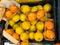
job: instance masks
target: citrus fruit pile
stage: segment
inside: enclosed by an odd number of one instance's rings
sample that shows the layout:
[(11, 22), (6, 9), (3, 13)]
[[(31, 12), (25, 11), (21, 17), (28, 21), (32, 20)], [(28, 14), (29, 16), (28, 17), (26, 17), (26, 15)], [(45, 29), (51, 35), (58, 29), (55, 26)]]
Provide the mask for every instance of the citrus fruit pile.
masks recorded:
[(9, 9), (6, 9), (6, 11), (4, 17), (7, 17), (5, 18), (10, 19), (13, 15), (18, 9), (18, 8), (15, 4), (11, 4), (13, 5), (10, 5)]
[[(54, 22), (52, 18), (51, 20), (51, 16), (52, 16), (50, 13), (51, 9), (51, 5), (49, 4), (45, 4), (44, 6), (40, 5), (30, 7), (29, 5), (23, 5), (21, 6), (19, 11), (13, 16), (11, 17), (13, 18), (8, 19), (8, 23), (12, 28), (5, 29), (6, 31), (7, 32), (16, 39), (19, 40), (25, 41), (31, 39), (29, 40), (34, 40), (38, 42), (44, 41), (42, 40), (44, 39), (50, 41), (54, 40), (55, 39), (54, 26)], [(13, 13), (17, 10), (15, 10), (12, 8), (13, 7), (15, 6), (13, 6), (11, 7), (9, 8), (14, 10), (15, 11), (10, 10), (12, 11), (10, 12), (9, 10), (8, 13), (5, 15), (9, 14), (9, 15), (13, 14), (11, 12), (14, 12)], [(15, 8), (16, 8), (17, 7), (15, 7)], [(10, 17), (11, 16), (9, 16), (9, 17)], [(23, 45), (23, 44), (22, 43), (22, 45)]]

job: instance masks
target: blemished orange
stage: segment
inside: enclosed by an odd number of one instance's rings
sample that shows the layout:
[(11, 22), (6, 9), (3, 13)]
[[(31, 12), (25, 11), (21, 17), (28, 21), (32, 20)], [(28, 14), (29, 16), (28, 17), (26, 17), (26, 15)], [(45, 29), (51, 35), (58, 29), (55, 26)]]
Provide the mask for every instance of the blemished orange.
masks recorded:
[(20, 40), (19, 34), (15, 33), (14, 32), (12, 36), (17, 40)]
[(55, 33), (54, 32), (50, 30), (46, 30), (44, 33), (44, 36), (48, 38), (49, 39), (54, 39), (55, 35)]
[(28, 19), (30, 22), (34, 22), (35, 21), (37, 17), (36, 18), (36, 13), (29, 13), (28, 15)]
[(15, 32), (11, 29), (6, 29), (5, 31), (11, 35)]
[(4, 16), (9, 19), (10, 17), (11, 19), (12, 13), (12, 12), (8, 10), (9, 11), (6, 11)]
[(47, 29), (51, 29), (50, 30), (54, 28), (54, 23), (51, 21), (47, 21), (45, 22), (45, 26)]
[(29, 45), (28, 42), (29, 41), (24, 41), (20, 44), (23, 45)]
[(10, 5), (10, 8), (9, 8), (12, 13), (15, 13), (18, 9), (18, 7), (14, 4)]
[(37, 19), (40, 19), (44, 17), (45, 13), (45, 11), (43, 10), (39, 10), (37, 13)]

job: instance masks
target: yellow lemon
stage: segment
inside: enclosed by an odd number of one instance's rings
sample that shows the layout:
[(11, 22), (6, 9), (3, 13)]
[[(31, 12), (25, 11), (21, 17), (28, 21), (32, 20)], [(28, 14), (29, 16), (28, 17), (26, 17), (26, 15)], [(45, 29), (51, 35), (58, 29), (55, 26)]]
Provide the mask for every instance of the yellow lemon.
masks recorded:
[(20, 35), (20, 39), (23, 41), (29, 40), (28, 39), (29, 37), (27, 33), (23, 33)]
[(13, 21), (15, 22), (19, 21), (19, 15), (14, 15), (12, 18)]
[(43, 8), (43, 6), (41, 5), (37, 5), (38, 10), (42, 10)]
[(20, 26), (18, 24), (14, 24), (13, 27), (14, 30), (18, 27)]
[(21, 21), (25, 21), (26, 19), (26, 15), (24, 14), (20, 14), (20, 19)]
[(37, 30), (43, 31), (44, 27), (44, 23), (42, 22), (37, 22), (36, 26)]
[(38, 9), (36, 6), (34, 6), (31, 8), (31, 12), (35, 12), (39, 10)]
[(30, 27), (30, 22), (26, 21), (24, 21), (21, 25), (24, 30), (28, 30)]
[(44, 6), (44, 10), (47, 12), (49, 12), (51, 9), (51, 5), (49, 4), (45, 4)]
[(15, 24), (13, 20), (9, 20), (8, 23), (11, 27), (12, 26)]
[(36, 32), (34, 35), (34, 39), (39, 42), (43, 40), (43, 34), (39, 32)]
[(21, 27), (17, 27), (15, 31), (16, 33), (20, 35), (23, 31), (24, 32), (22, 28)]
[(34, 38), (34, 32), (30, 32), (29, 35), (29, 37), (32, 41)]
[(30, 12), (30, 7), (27, 5), (22, 5), (21, 8), (21, 10), (24, 14)]
[(30, 27), (30, 31), (36, 31), (36, 29), (35, 25), (31, 25)]

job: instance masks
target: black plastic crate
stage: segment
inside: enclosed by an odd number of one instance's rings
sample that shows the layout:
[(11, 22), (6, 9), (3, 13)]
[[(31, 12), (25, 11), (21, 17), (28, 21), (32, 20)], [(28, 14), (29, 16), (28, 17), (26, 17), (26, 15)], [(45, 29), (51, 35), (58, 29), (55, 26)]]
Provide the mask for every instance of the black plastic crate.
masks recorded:
[[(55, 5), (57, 4), (54, 2), (56, 0), (45, 0), (43, 1), (37, 2), (35, 2), (31, 3), (33, 2), (24, 3), (20, 3), (21, 7), (23, 5), (35, 6), (40, 5), (44, 6), (43, 5), (48, 3), (51, 4), (52, 8), (50, 12), (51, 14), (51, 19), (53, 19), (54, 20), (55, 32), (56, 37), (54, 41), (49, 41), (43, 40), (42, 42), (57, 42), (57, 37), (58, 39), (57, 35), (58, 37), (57, 31), (58, 33), (57, 26), (57, 20), (56, 22), (57, 18), (56, 14), (57, 16), (56, 7)], [(29, 42), (33, 43), (37, 43), (35, 42), (37, 41), (33, 40), (29, 40)], [(39, 43), (41, 42), (37, 42), (38, 44)]]
[[(55, 31), (55, 35), (56, 37), (54, 41), (48, 41), (44, 40), (41, 42), (37, 42), (34, 40), (29, 40), (29, 42), (34, 43), (40, 43), (51, 42), (55, 43), (58, 42), (58, 28), (57, 23), (58, 25), (57, 18), (57, 8), (55, 0), (43, 0), (45, 1), (35, 2), (30, 2), (24, 3), (20, 3), (21, 6), (24, 5), (34, 6), (39, 5), (43, 5), (48, 3), (52, 5), (52, 8), (50, 12), (52, 16), (51, 17), (54, 21)], [(10, 42), (8, 40), (3, 37), (2, 40), (3, 42), (7, 41)]]

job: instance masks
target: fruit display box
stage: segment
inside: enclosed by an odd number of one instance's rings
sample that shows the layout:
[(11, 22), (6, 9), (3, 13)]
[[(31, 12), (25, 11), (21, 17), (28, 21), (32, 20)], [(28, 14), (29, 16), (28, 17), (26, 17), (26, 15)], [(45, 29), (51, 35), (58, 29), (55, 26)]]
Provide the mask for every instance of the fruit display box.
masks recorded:
[[(58, 35), (57, 31), (58, 33), (57, 28), (57, 15), (56, 17), (57, 13), (56, 7), (57, 9), (56, 4), (57, 1), (53, 0), (43, 0), (45, 1), (36, 2), (30, 3), (32, 2), (24, 3), (19, 3), (22, 5), (20, 6), (25, 5), (34, 6), (38, 5), (42, 5), (43, 6), (48, 3), (52, 5), (52, 8), (50, 12), (51, 14), (51, 19), (55, 20), (54, 21), (54, 25), (55, 37), (56, 37), (54, 41), (48, 41), (44, 40), (41, 42), (57, 42), (58, 36)], [(35, 42), (39, 43), (41, 43), (34, 40), (28, 40), (32, 43), (37, 43)]]
[[(40, 43), (44, 42), (42, 43), (49, 42), (55, 42), (53, 43), (57, 42), (58, 35), (57, 32), (57, 20), (56, 22), (57, 18), (56, 13), (57, 15), (56, 11), (55, 4), (54, 0), (48, 0), (50, 1), (45, 0), (45, 1), (36, 2), (30, 3), (32, 2), (24, 3), (20, 3), (21, 6), (24, 5), (34, 6), (41, 5), (43, 6), (48, 3), (51, 4), (52, 8), (50, 12), (49, 13), (51, 14), (51, 18), (49, 19), (53, 19), (54, 24), (54, 28), (55, 38), (53, 41), (48, 41), (44, 39), (40, 42), (38, 42), (34, 40), (29, 40), (30, 43)], [(3, 37), (2, 41), (3, 39), (3, 42), (8, 41), (8, 40)], [(10, 25), (9, 28), (11, 28)]]

